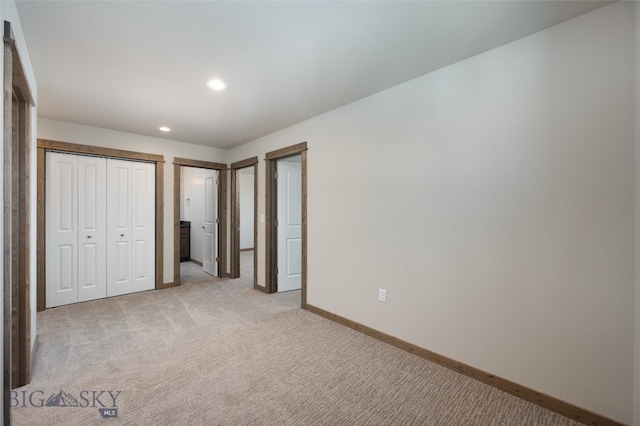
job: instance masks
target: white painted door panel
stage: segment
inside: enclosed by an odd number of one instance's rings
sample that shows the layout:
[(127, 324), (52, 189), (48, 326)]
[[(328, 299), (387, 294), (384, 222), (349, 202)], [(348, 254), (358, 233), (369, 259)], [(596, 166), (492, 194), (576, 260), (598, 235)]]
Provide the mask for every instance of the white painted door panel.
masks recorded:
[(78, 301), (86, 301), (106, 297), (106, 158), (78, 156)]
[(155, 164), (48, 152), (45, 157), (46, 237), (46, 308), (151, 289), (155, 288)]
[(217, 221), (218, 215), (217, 196), (217, 189), (218, 171), (211, 170), (211, 174), (205, 178), (204, 193), (204, 204), (203, 229), (204, 233), (203, 244), (203, 271), (214, 276), (218, 276), (218, 226)]
[(132, 162), (133, 174), (133, 195), (134, 199), (132, 216), (133, 220), (133, 248), (134, 252), (133, 261), (133, 277), (132, 286), (134, 292), (155, 289), (155, 164)]
[(299, 156), (277, 161), (277, 194), (278, 246), (277, 250), (278, 265), (277, 284), (278, 292), (301, 289), (302, 231), (302, 209), (301, 205), (302, 195), (301, 165)]
[(46, 308), (78, 302), (78, 267), (77, 242), (78, 238), (77, 203), (77, 156), (47, 152), (45, 157), (46, 183), (45, 188), (46, 210), (47, 214), (46, 221)]
[(107, 275), (107, 296), (114, 296), (132, 292), (132, 274), (131, 270), (133, 262), (131, 262), (132, 254), (131, 246), (132, 228), (131, 206), (132, 200), (132, 177), (131, 162), (120, 160), (108, 159), (107, 164), (107, 197), (108, 201), (107, 212), (107, 228), (108, 232), (107, 259), (108, 264)]
[(107, 256), (107, 297), (155, 288), (155, 165), (122, 160), (108, 159), (107, 164), (107, 233), (108, 237)]

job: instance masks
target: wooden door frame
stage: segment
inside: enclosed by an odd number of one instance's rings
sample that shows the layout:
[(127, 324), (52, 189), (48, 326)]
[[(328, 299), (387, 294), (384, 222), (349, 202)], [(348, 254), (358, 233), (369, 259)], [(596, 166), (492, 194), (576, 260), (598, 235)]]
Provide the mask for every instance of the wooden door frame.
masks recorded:
[(254, 225), (253, 248), (254, 252), (253, 256), (254, 260), (254, 280), (253, 285), (255, 289), (263, 289), (257, 285), (257, 257), (258, 249), (257, 230), (258, 226), (257, 215), (257, 204), (258, 198), (257, 194), (258, 184), (258, 156), (250, 158), (230, 164), (231, 181), (230, 222), (230, 278), (240, 278), (240, 186), (238, 182), (238, 174), (241, 169), (253, 167), (254, 171), (254, 206), (253, 213)]
[(180, 286), (180, 228), (181, 186), (181, 167), (192, 167), (206, 169), (219, 170), (218, 201), (219, 231), (218, 240), (219, 250), (218, 273), (219, 279), (228, 276), (227, 269), (227, 177), (228, 166), (226, 164), (181, 158), (175, 157), (173, 162), (174, 168), (174, 277), (173, 286)]
[(37, 228), (37, 262), (38, 266), (37, 279), (37, 310), (42, 311), (46, 309), (46, 237), (45, 210), (45, 151), (53, 151), (79, 155), (101, 156), (105, 157), (155, 163), (155, 177), (156, 181), (155, 200), (155, 289), (163, 289), (171, 286), (171, 284), (163, 284), (164, 244), (164, 156), (160, 155), (77, 144), (43, 139), (37, 139), (37, 173), (38, 177), (37, 188), (37, 215), (38, 219)]
[(266, 179), (265, 241), (266, 245), (265, 250), (266, 268), (265, 273), (265, 288), (268, 293), (273, 293), (277, 291), (277, 226), (277, 194), (276, 161), (285, 158), (300, 154), (301, 158), (302, 207), (302, 238), (301, 307), (306, 309), (307, 303), (307, 205), (307, 142), (302, 143), (266, 153), (265, 155)]
[(4, 21), (3, 37), (4, 41), (4, 66), (3, 73), (4, 93), (3, 106), (4, 110), (3, 147), (3, 239), (4, 248), (3, 271), (3, 338), (3, 419), (6, 425), (10, 423), (10, 390), (30, 383), (31, 367), (30, 248), (30, 219), (31, 211), (30, 200), (31, 124), (31, 108), (35, 105), (23, 67), (16, 46), (10, 22)]

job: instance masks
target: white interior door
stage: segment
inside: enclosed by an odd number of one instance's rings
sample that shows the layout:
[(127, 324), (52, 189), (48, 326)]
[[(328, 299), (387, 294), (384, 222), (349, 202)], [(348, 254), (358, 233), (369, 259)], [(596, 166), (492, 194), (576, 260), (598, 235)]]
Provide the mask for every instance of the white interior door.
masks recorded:
[(203, 243), (203, 271), (214, 276), (218, 276), (218, 205), (217, 201), (218, 197), (217, 191), (218, 181), (218, 171), (211, 169), (211, 174), (205, 178), (204, 193), (204, 204), (203, 227), (204, 234)]
[(85, 301), (106, 297), (106, 162), (105, 158), (78, 156), (78, 276), (78, 302)]
[(77, 156), (57, 153), (47, 152), (45, 158), (45, 168), (46, 226), (46, 308), (78, 302), (78, 258), (77, 251), (78, 231), (77, 208), (78, 203), (77, 194)]
[(107, 195), (108, 199), (107, 214), (107, 261), (109, 265), (107, 272), (107, 297), (139, 291), (154, 289), (155, 282), (155, 165), (123, 160), (107, 159)]
[(301, 162), (300, 155), (277, 161), (277, 219), (278, 223), (277, 232), (278, 247), (277, 252), (278, 265), (277, 284), (278, 292), (301, 289), (302, 231), (302, 207), (301, 203), (302, 195)]

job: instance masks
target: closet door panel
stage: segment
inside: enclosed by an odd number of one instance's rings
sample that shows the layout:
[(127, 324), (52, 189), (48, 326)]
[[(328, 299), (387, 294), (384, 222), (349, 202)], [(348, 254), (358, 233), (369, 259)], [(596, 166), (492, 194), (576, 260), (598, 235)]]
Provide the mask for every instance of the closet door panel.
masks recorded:
[(112, 296), (139, 291), (155, 289), (155, 164), (147, 163), (107, 159), (107, 231), (108, 237), (107, 262), (109, 266), (107, 273), (107, 295)]
[(133, 207), (134, 262), (133, 291), (141, 291), (155, 289), (155, 164), (134, 162), (132, 165), (133, 175), (133, 195), (135, 201)]
[(45, 208), (47, 213), (46, 222), (46, 307), (48, 308), (78, 302), (78, 266), (77, 245), (78, 235), (77, 204), (77, 156), (57, 153), (47, 152), (45, 159)]
[(109, 266), (107, 270), (107, 297), (129, 293), (133, 291), (132, 284), (132, 255), (131, 251), (132, 231), (132, 177), (131, 162), (121, 160), (107, 159), (107, 262)]
[(78, 301), (86, 301), (106, 297), (106, 159), (102, 158), (78, 156)]

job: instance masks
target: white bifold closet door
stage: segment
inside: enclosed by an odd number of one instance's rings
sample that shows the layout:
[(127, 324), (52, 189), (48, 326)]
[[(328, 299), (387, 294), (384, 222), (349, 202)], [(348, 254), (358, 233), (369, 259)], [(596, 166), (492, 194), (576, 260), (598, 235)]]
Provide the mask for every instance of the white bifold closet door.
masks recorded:
[(50, 152), (46, 153), (46, 189), (46, 308), (154, 288), (155, 270), (155, 166), (151, 164)]
[(106, 211), (104, 194), (106, 193), (106, 162), (104, 158), (83, 157), (57, 153), (46, 153), (46, 264), (47, 280), (46, 293), (47, 307), (49, 307), (106, 297)]
[(134, 292), (154, 289), (155, 282), (155, 164), (110, 159), (107, 163), (107, 227), (108, 231), (107, 244), (107, 257), (109, 266), (107, 273), (107, 297)]

